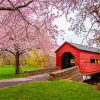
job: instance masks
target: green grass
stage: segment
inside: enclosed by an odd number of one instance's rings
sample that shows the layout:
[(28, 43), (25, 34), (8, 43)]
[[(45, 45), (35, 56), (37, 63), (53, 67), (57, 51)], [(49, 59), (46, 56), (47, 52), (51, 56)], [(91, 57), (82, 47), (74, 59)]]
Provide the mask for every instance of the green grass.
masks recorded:
[(0, 80), (3, 79), (15, 78), (20, 77), (24, 77), (23, 71), (24, 73), (24, 71), (35, 70), (39, 69), (39, 67), (27, 66), (21, 67), (21, 74), (17, 75), (15, 73), (15, 66), (9, 65), (3, 65), (5, 66), (0, 66)]
[(28, 84), (19, 85), (6, 88), (4, 88), (0, 89), (0, 100), (100, 100), (100, 91), (95, 90), (93, 87), (87, 84), (78, 83), (76, 82), (69, 82), (63, 81), (59, 80), (61, 81), (56, 81), (42, 82), (26, 83)]

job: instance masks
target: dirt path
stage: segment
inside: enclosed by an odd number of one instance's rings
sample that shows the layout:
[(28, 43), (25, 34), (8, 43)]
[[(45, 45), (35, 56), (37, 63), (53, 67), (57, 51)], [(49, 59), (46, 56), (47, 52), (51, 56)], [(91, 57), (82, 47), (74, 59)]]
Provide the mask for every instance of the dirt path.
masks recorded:
[(0, 83), (0, 88), (8, 87), (11, 86), (20, 84), (29, 82), (38, 81), (47, 81), (49, 78), (49, 74), (45, 73), (46, 74), (35, 75), (37, 76), (31, 76), (23, 78), (17, 78), (11, 79), (1, 80)]

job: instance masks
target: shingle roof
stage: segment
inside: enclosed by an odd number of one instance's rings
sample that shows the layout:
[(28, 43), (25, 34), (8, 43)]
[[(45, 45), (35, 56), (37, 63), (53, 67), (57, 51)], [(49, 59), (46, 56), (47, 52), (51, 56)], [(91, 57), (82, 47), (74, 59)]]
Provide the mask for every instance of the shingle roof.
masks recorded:
[(64, 45), (67, 43), (79, 49), (80, 50), (89, 51), (87, 52), (99, 53), (100, 55), (100, 49), (92, 47), (91, 47), (84, 45), (74, 43), (70, 42), (66, 42), (62, 44), (55, 52), (57, 52), (62, 46), (63, 48), (63, 44)]
[(96, 53), (100, 53), (100, 50), (97, 48), (91, 47), (84, 45), (82, 45), (74, 43), (68, 42), (70, 44), (81, 50), (92, 52)]

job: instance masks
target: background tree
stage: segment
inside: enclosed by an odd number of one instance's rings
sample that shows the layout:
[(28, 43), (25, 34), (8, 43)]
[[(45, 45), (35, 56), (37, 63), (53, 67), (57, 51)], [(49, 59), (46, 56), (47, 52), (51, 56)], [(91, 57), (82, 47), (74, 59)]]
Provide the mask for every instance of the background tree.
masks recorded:
[[(29, 52), (29, 56), (25, 59), (27, 60), (25, 60), (27, 65), (33, 66), (37, 66), (41, 68), (45, 68), (52, 67), (56, 66), (56, 62), (55, 59), (56, 61), (54, 53), (52, 51), (50, 52), (49, 50), (49, 52), (45, 54), (41, 49), (38, 50), (36, 50)], [(49, 53), (49, 54), (48, 55), (48, 53)]]
[[(85, 35), (81, 43), (82, 44), (86, 38), (87, 41), (90, 45), (95, 43), (96, 45), (100, 47), (100, 0), (71, 0), (73, 1), (71, 5), (70, 4), (70, 8), (68, 12), (71, 13), (69, 12), (73, 13), (72, 12), (76, 14), (75, 17), (76, 18), (69, 18), (71, 23), (72, 23), (71, 27), (69, 28), (72, 30), (77, 34), (85, 33)], [(94, 35), (92, 39), (89, 38), (88, 40), (88, 36), (90, 33), (94, 33)]]

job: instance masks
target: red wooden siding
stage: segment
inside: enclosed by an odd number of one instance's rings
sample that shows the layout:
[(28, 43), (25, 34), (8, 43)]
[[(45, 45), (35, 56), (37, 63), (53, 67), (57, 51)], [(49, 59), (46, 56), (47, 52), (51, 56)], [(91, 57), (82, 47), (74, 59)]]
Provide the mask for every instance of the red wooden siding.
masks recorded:
[(92, 53), (93, 52), (80, 51), (80, 68), (81, 72), (85, 74), (90, 74), (88, 73), (92, 74), (90, 73), (100, 72), (100, 63), (92, 63), (91, 64), (90, 59), (100, 59), (100, 54)]
[(62, 55), (66, 52), (70, 52), (75, 58), (75, 65), (78, 66), (79, 66), (80, 70), (81, 73), (86, 74), (90, 74), (98, 72), (100, 72), (100, 63), (92, 63), (91, 64), (90, 59), (100, 59), (100, 54), (99, 53), (95, 53), (86, 51), (80, 50), (72, 45), (66, 42), (66, 43), (63, 44), (56, 52), (56, 66), (60, 69), (62, 69)]
[[(66, 52), (71, 52), (71, 54), (75, 57), (75, 65), (78, 66), (79, 66), (79, 50), (78, 49), (74, 49), (76, 48), (74, 47), (69, 44), (64, 44), (63, 47), (60, 48), (56, 53), (56, 64), (59, 69), (61, 69), (62, 65), (61, 60), (61, 58), (65, 51)], [(72, 52), (70, 51), (74, 51)]]

